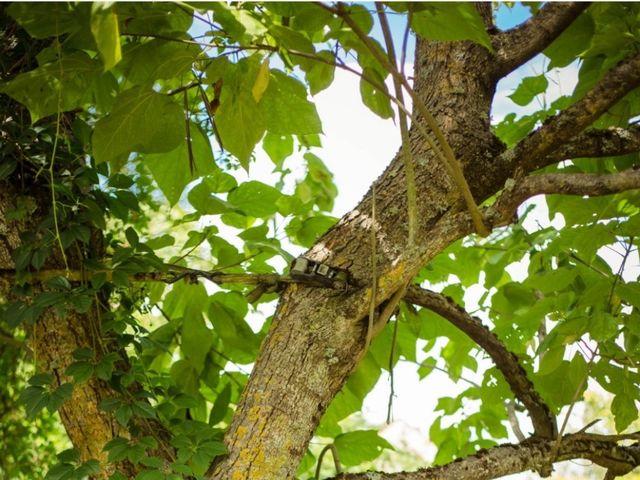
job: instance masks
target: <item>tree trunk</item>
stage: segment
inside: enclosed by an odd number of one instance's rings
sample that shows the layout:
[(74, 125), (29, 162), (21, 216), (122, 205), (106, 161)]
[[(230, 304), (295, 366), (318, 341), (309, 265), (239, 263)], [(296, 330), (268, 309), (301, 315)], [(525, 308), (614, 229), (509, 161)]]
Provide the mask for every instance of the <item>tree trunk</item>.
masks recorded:
[[(401, 159), (398, 154), (375, 184), (375, 221), (371, 217), (372, 191), (306, 254), (314, 260), (349, 270), (354, 279), (369, 287), (342, 294), (296, 285), (289, 286), (282, 296), (269, 334), (265, 340), (254, 370), (226, 439), (230, 456), (216, 466), (214, 479), (291, 479), (323, 414), (363, 355), (371, 290), (371, 251), (370, 228), (376, 229), (379, 283), (375, 296), (380, 305), (409, 281), (425, 263), (453, 241), (470, 232), (470, 223), (464, 228), (447, 229), (447, 219), (465, 208), (458, 190), (414, 125), (410, 133), (412, 154), (415, 163), (419, 227), (415, 249), (407, 249), (406, 182)], [(480, 201), (496, 191), (510, 173), (496, 162), (504, 148), (490, 130), (489, 117), (496, 81), (492, 78), (491, 55), (486, 49), (470, 42), (446, 43), (418, 41), (415, 64), (415, 90), (437, 120), (463, 168), (474, 195)]]

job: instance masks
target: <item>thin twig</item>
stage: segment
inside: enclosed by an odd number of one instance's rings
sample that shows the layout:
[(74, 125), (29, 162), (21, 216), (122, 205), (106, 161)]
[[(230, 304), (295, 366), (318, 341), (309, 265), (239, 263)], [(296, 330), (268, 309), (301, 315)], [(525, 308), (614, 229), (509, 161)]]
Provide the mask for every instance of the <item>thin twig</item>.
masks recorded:
[[(416, 184), (413, 157), (410, 148), (410, 141), (407, 120), (407, 116), (403, 114), (398, 105), (398, 113), (402, 144), (401, 147), (401, 153), (405, 170), (407, 195), (408, 237), (408, 244), (409, 248), (414, 247), (417, 228), (417, 201)], [(384, 38), (390, 63), (397, 67), (394, 43), (382, 2), (375, 2), (376, 8)], [(392, 75), (394, 85), (395, 95), (399, 103), (406, 108), (403, 96), (402, 86), (398, 75)]]
[(396, 317), (394, 325), (388, 364), (389, 371), (389, 375), (390, 391), (388, 400), (387, 411), (386, 423), (390, 424), (391, 420), (393, 401), (395, 394), (394, 371), (394, 360), (397, 341), (397, 336), (399, 324), (399, 318)]
[(327, 451), (331, 450), (333, 458), (335, 470), (338, 475), (342, 473), (342, 469), (340, 463), (338, 455), (337, 450), (333, 443), (324, 447), (319, 455), (315, 475), (315, 479), (319, 480), (320, 476), (320, 472), (323, 458)]

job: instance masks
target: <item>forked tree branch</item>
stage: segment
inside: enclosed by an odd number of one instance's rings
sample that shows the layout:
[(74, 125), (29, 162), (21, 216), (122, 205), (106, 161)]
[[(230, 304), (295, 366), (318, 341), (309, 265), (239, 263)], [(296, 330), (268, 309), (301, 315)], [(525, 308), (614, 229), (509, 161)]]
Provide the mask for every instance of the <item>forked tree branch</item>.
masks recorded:
[(506, 151), (502, 156), (503, 161), (512, 166), (516, 173), (516, 177), (521, 176), (546, 164), (545, 158), (569, 142), (633, 89), (640, 86), (640, 52), (628, 57), (610, 70), (583, 98), (554, 117), (545, 122), (545, 124), (522, 140), (512, 149)]
[(589, 2), (554, 3), (550, 2), (540, 9), (538, 14), (519, 26), (507, 31), (497, 33), (493, 37), (493, 42), (496, 53), (497, 62), (495, 68), (495, 78), (501, 78), (517, 68), (541, 52), (554, 40), (589, 6)]
[(589, 460), (608, 469), (613, 476), (624, 475), (640, 465), (640, 443), (626, 446), (618, 445), (619, 436), (594, 435), (583, 433), (563, 435), (557, 455), (553, 457), (554, 439), (531, 438), (517, 445), (507, 444), (480, 451), (477, 453), (442, 466), (422, 469), (414, 472), (398, 472), (394, 473), (372, 472), (345, 474), (338, 476), (334, 480), (471, 480), (488, 480), (525, 471), (538, 469), (542, 466), (552, 463), (581, 458)]
[(507, 349), (497, 336), (486, 327), (479, 318), (472, 316), (447, 296), (415, 286), (411, 286), (405, 295), (404, 300), (414, 304), (431, 310), (446, 319), (467, 335), (488, 353), (497, 367), (503, 375), (515, 396), (522, 402), (528, 411), (535, 431), (535, 435), (545, 438), (554, 438), (557, 434), (557, 426), (555, 417), (529, 380), (517, 357)]
[(559, 148), (545, 158), (543, 166), (559, 162), (563, 160), (584, 157), (590, 157), (594, 158), (624, 155), (640, 151), (640, 125), (634, 125), (628, 129), (617, 127), (613, 127), (605, 129), (594, 129), (586, 131), (579, 135), (573, 138), (571, 142)]

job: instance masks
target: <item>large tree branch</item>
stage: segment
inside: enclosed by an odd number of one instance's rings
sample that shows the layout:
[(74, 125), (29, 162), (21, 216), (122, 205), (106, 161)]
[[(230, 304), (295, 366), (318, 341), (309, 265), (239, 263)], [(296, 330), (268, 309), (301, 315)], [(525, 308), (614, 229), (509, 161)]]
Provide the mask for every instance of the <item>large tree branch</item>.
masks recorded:
[(623, 155), (640, 151), (640, 125), (634, 125), (628, 129), (617, 127), (613, 127), (606, 129), (595, 129), (586, 131), (579, 135), (573, 138), (571, 142), (559, 148), (546, 157), (542, 166), (559, 162), (563, 160), (584, 157), (603, 157)]
[(536, 435), (545, 438), (554, 438), (557, 434), (557, 427), (555, 418), (528, 378), (517, 357), (507, 349), (503, 343), (484, 325), (480, 319), (469, 314), (451, 299), (443, 295), (415, 286), (411, 286), (405, 295), (404, 299), (409, 302), (431, 310), (440, 315), (466, 334), (490, 355), (496, 366), (500, 370), (515, 396), (523, 403), (529, 412)]
[(636, 53), (621, 62), (613, 68), (579, 101), (549, 120), (541, 127), (524, 138), (514, 148), (503, 153), (502, 158), (506, 163), (511, 165), (516, 172), (516, 176), (541, 167), (547, 163), (545, 158), (564, 145), (589, 126), (600, 116), (632, 90), (640, 85), (640, 53)]
[(501, 78), (538, 54), (556, 38), (589, 6), (589, 2), (553, 3), (545, 4), (538, 14), (521, 25), (512, 29), (495, 34), (493, 42), (496, 50), (496, 59), (495, 72), (496, 78)]
[(606, 195), (640, 188), (640, 169), (631, 169), (615, 174), (565, 174), (561, 173), (530, 176), (523, 179), (517, 183), (507, 186), (496, 202), (488, 210), (489, 224), (496, 226), (510, 223), (519, 205), (528, 198), (541, 194), (555, 194), (597, 196)]
[(640, 465), (640, 443), (627, 446), (618, 445), (619, 436), (612, 436), (577, 433), (563, 436), (556, 456), (553, 451), (557, 444), (555, 439), (543, 439), (539, 438), (529, 439), (517, 445), (508, 444), (481, 451), (475, 454), (442, 466), (423, 469), (413, 472), (382, 473), (378, 472), (343, 474), (334, 478), (342, 480), (423, 480), (487, 480), (507, 475), (536, 469), (557, 462), (580, 458), (587, 459), (608, 469), (614, 475), (624, 475)]

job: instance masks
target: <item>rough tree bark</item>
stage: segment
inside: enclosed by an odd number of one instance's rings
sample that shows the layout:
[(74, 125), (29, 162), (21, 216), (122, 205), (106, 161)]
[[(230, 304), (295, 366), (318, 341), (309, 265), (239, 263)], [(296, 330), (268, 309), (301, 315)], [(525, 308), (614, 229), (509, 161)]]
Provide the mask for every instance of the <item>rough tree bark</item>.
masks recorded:
[[(226, 438), (230, 455), (219, 463), (212, 479), (276, 479), (292, 478), (323, 413), (363, 355), (371, 287), (343, 295), (292, 284), (282, 295), (270, 332), (264, 342), (254, 370)], [(630, 65), (621, 65), (619, 74), (625, 81), (611, 80), (621, 91), (611, 94), (595, 88), (592, 97), (580, 102), (563, 118), (556, 119), (509, 152), (490, 130), (490, 110), (497, 83), (501, 77), (531, 58), (557, 37), (586, 6), (573, 4), (550, 4), (543, 14), (510, 32), (493, 35), (496, 56), (482, 47), (468, 42), (442, 43), (418, 39), (415, 58), (414, 89), (435, 117), (463, 167), (465, 176), (478, 203), (499, 191), (510, 177), (524, 175), (550, 161), (547, 157), (578, 133), (639, 82)], [(378, 285), (376, 298), (381, 305), (409, 281), (425, 263), (456, 239), (472, 232), (472, 225), (454, 184), (413, 125), (410, 134), (410, 145), (415, 162), (419, 218), (417, 246), (407, 249), (406, 187), (401, 158), (397, 155), (375, 184), (377, 217), (373, 223), (371, 216), (372, 191), (307, 253), (309, 257), (336, 267), (347, 268), (358, 281), (371, 285), (370, 228), (376, 230)], [(478, 5), (487, 19), (489, 5)], [(538, 435), (551, 437), (551, 429)]]
[[(636, 150), (640, 144), (638, 132), (611, 130), (607, 135), (582, 133), (593, 121), (640, 82), (640, 55), (629, 59), (613, 69), (582, 101), (546, 124), (510, 151), (490, 131), (490, 111), (498, 80), (539, 52), (564, 30), (587, 5), (549, 3), (537, 17), (509, 32), (497, 32), (487, 19), (496, 53), (469, 42), (445, 43), (417, 40), (414, 88), (438, 122), (464, 170), (464, 174), (478, 203), (499, 191), (511, 177), (515, 184), (485, 217), (488, 226), (506, 223), (518, 202), (535, 192), (573, 192), (562, 180), (549, 178), (545, 184), (518, 184), (520, 178), (535, 169), (587, 149), (597, 155)], [(363, 357), (371, 287), (339, 292), (293, 284), (284, 290), (270, 331), (264, 343), (226, 439), (229, 454), (214, 465), (211, 479), (291, 479), (325, 410)], [(427, 262), (455, 240), (472, 232), (472, 223), (455, 186), (414, 126), (410, 133), (410, 145), (415, 164), (418, 199), (418, 231), (416, 247), (407, 249), (406, 186), (402, 159), (396, 156), (375, 184), (376, 219), (371, 219), (372, 191), (307, 253), (308, 257), (347, 270), (362, 285), (371, 285), (371, 228), (376, 233), (378, 283), (376, 298), (380, 306), (416, 275)], [(530, 396), (530, 409), (541, 411), (535, 438), (516, 446), (505, 446), (471, 457), (468, 463), (452, 464), (451, 470), (426, 471), (387, 478), (465, 478), (463, 470), (475, 472), (473, 478), (491, 478), (490, 474), (511, 473), (561, 459), (587, 457), (620, 471), (639, 462), (636, 450), (617, 450), (615, 442), (584, 436), (566, 438), (552, 457), (554, 429), (542, 402)], [(61, 419), (83, 458), (103, 458), (102, 445), (120, 433), (110, 417), (97, 411), (98, 401), (110, 395), (107, 386), (89, 382), (64, 406)], [(93, 312), (86, 317), (73, 315), (61, 321), (49, 317), (39, 324), (33, 339), (43, 368), (64, 371), (73, 350), (98, 340), (90, 326), (100, 321)], [(13, 268), (8, 252), (18, 244), (19, 226), (7, 222), (2, 213), (10, 209), (15, 194), (8, 182), (0, 185), (0, 270)], [(517, 376), (519, 369), (490, 337), (483, 338), (486, 344)], [(590, 178), (603, 192), (622, 186)], [(638, 176), (620, 179), (624, 188), (640, 185)], [(461, 322), (469, 321), (469, 336), (485, 334), (463, 315)], [(527, 396), (527, 381), (512, 388)], [(486, 19), (491, 5), (482, 3), (478, 7)], [(487, 476), (475, 475), (478, 459)], [(571, 185), (581, 184), (582, 178), (572, 179)], [(364, 474), (343, 478), (369, 478)], [(0, 285), (5, 296), (9, 286)]]

